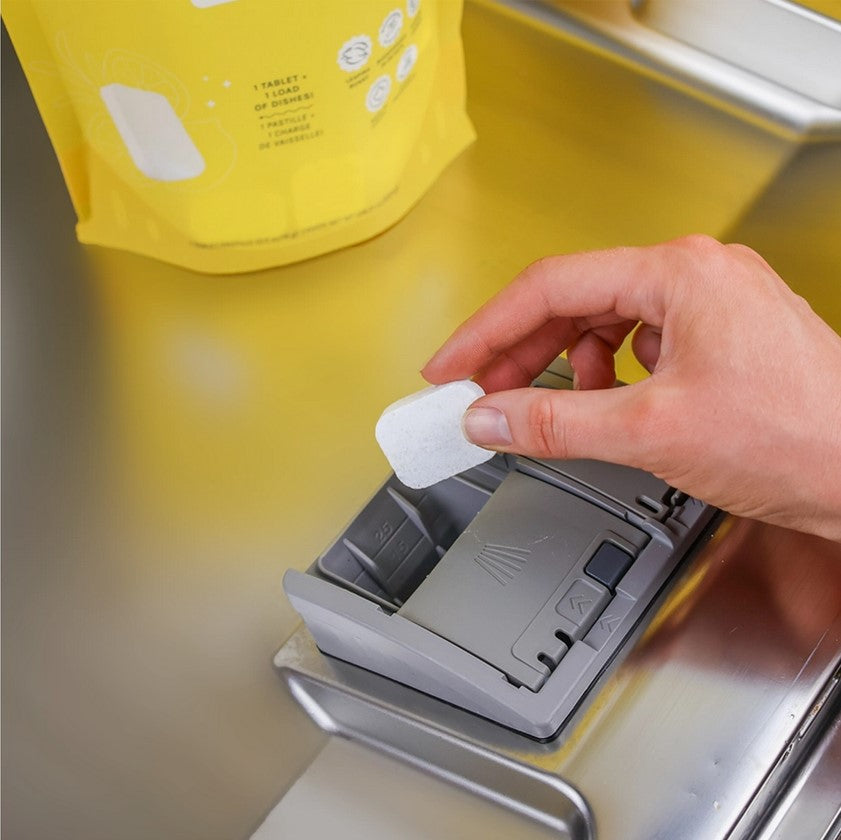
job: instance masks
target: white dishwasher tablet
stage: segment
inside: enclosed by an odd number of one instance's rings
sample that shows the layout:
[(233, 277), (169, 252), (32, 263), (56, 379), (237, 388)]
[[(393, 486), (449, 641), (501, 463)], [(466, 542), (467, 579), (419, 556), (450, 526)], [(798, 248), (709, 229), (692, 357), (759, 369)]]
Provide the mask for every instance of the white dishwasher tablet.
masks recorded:
[(397, 401), (386, 408), (376, 425), (375, 436), (399, 480), (411, 488), (422, 489), (489, 460), (496, 453), (470, 443), (464, 436), (461, 429), (462, 418), (467, 408), (486, 392), (477, 384), (468, 379), (437, 386), (432, 386)]
[(115, 83), (100, 88), (100, 94), (117, 129), (136, 167), (145, 175), (155, 180), (171, 182), (197, 177), (204, 171), (205, 161), (167, 98), (159, 93)]

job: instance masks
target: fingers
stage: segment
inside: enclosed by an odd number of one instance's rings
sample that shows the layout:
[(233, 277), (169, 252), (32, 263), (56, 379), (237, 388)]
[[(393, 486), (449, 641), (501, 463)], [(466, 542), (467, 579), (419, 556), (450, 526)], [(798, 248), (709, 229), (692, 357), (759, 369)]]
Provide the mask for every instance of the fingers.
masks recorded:
[(652, 415), (650, 392), (646, 381), (631, 386), (593, 391), (555, 391), (551, 389), (531, 388), (494, 393), (477, 400), (464, 415), (463, 428), (466, 437), (479, 446), (541, 458), (596, 458), (640, 467), (646, 467), (650, 448), (657, 437), (649, 434)]
[(569, 348), (568, 358), (579, 376), (581, 388), (611, 387), (616, 379), (613, 356), (633, 327), (635, 322), (608, 323), (581, 334), (578, 322), (560, 318), (552, 320), (511, 348), (501, 351), (488, 366), (479, 372), (475, 379), (488, 393), (503, 390), (509, 390), (528, 386), (559, 355), (560, 349)]
[(626, 321), (621, 323), (589, 330), (582, 335), (568, 350), (567, 357), (575, 375), (575, 388), (583, 390), (588, 390), (613, 387), (616, 377), (614, 355), (635, 323)]
[(651, 374), (654, 370), (660, 357), (662, 334), (660, 330), (647, 324), (641, 324), (635, 332), (632, 342), (632, 349), (637, 359)]
[[(606, 314), (615, 321), (640, 321), (661, 326), (670, 300), (672, 285), (676, 277), (696, 270), (698, 264), (691, 249), (676, 242), (640, 248), (628, 248), (547, 258), (531, 265), (460, 327), (426, 365), (422, 375), (434, 383), (469, 377), (490, 366), (500, 354), (519, 344), (553, 320), (559, 320), (582, 331), (603, 324)], [(575, 338), (575, 332), (558, 325), (559, 339)], [(556, 354), (567, 348), (560, 346), (553, 349)]]
[(611, 387), (615, 381), (615, 365), (613, 352), (599, 336), (592, 332), (587, 332), (567, 351), (567, 357), (574, 374), (573, 382), (575, 390), (589, 390)]
[(559, 355), (558, 347), (565, 347), (573, 341), (578, 332), (568, 319), (552, 319), (520, 342), (500, 352), (476, 377), (476, 381), (488, 392), (526, 387)]

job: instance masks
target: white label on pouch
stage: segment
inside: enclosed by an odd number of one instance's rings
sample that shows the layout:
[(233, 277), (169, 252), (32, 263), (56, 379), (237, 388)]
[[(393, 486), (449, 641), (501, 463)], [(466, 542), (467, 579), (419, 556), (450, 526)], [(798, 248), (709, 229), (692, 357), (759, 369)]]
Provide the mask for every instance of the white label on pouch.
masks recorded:
[(136, 167), (147, 177), (161, 181), (178, 181), (197, 177), (205, 170), (205, 161), (167, 98), (159, 93), (115, 83), (102, 87), (100, 93), (111, 117)]
[(418, 54), (418, 48), (413, 44), (406, 48), (399, 60), (395, 74), (398, 82), (403, 82), (410, 73), (416, 62)]
[(399, 9), (395, 9), (386, 16), (381, 25), (379, 31), (379, 42), (384, 47), (388, 47), (392, 45), (397, 38), (403, 25), (403, 12)]
[(388, 98), (391, 86), (391, 78), (388, 74), (378, 77), (371, 86), (366, 97), (366, 106), (369, 111), (374, 113), (380, 110)]
[(372, 52), (372, 43), (371, 38), (366, 35), (359, 35), (350, 39), (343, 44), (338, 53), (338, 63), (341, 69), (347, 72), (355, 72), (365, 66)]

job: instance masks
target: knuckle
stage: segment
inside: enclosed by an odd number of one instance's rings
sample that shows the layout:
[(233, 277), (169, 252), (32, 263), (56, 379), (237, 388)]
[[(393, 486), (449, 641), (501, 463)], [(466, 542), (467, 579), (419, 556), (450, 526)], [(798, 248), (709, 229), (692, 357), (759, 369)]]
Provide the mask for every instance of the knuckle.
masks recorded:
[(655, 466), (659, 455), (669, 451), (671, 443), (670, 437), (674, 431), (674, 411), (669, 409), (675, 404), (660, 386), (641, 388), (629, 409), (626, 418), (626, 434), (633, 439), (633, 449), (638, 455), (638, 462), (632, 465), (645, 469), (652, 470)]
[(539, 279), (549, 277), (554, 271), (557, 265), (558, 258), (555, 256), (544, 256), (527, 265), (525, 269), (520, 273), (519, 278), (522, 282), (534, 282)]
[(529, 441), (536, 455), (546, 457), (563, 458), (567, 457), (568, 448), (566, 442), (564, 425), (556, 409), (555, 400), (547, 393), (534, 400), (529, 408), (527, 418)]
[(730, 243), (724, 246), (730, 254), (736, 254), (759, 262), (765, 265), (765, 260), (754, 249), (747, 245), (740, 243)]
[(634, 423), (639, 434), (649, 440), (663, 433), (663, 419), (668, 409), (667, 400), (660, 389), (652, 388), (645, 393), (642, 399), (638, 401), (635, 410)]
[(733, 254), (728, 251), (727, 247), (714, 238), (706, 234), (690, 234), (670, 243), (676, 248), (685, 264), (693, 267), (693, 270), (686, 272), (684, 276), (696, 283), (705, 283), (727, 272), (727, 265), (732, 266), (734, 261)]
[(706, 234), (690, 234), (671, 243), (678, 251), (685, 268), (680, 279), (696, 293), (718, 295), (722, 294), (722, 287), (726, 282), (736, 263), (733, 253), (724, 245), (716, 239)]
[(536, 374), (528, 368), (529, 367), (515, 355), (508, 350), (502, 350), (498, 355), (497, 364), (503, 363), (512, 373), (517, 379), (522, 380), (527, 383), (531, 381)]
[(786, 292), (790, 292), (793, 309), (802, 316), (815, 316), (815, 312), (810, 302), (804, 296), (791, 292), (787, 287)]
[(765, 285), (773, 285), (779, 279), (776, 273), (762, 255), (749, 246), (741, 243), (730, 243), (725, 247), (733, 262), (742, 269), (742, 275), (751, 277)]
[(725, 248), (718, 240), (709, 235), (701, 233), (694, 233), (683, 236), (673, 242), (680, 248), (702, 257), (707, 257), (720, 254), (724, 252)]

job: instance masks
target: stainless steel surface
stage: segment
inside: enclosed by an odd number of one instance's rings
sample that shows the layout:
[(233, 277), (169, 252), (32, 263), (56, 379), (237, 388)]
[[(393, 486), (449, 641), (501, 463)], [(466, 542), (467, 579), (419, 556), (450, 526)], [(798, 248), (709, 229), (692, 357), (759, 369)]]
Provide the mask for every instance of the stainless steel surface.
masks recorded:
[[(770, 816), (755, 836), (755, 840), (798, 840), (805, 837), (813, 837), (822, 840), (836, 840), (841, 834), (841, 703), (836, 695), (834, 705), (827, 710), (825, 725), (811, 742), (795, 768), (791, 780), (772, 810)], [(808, 738), (810, 729), (819, 727), (817, 720), (823, 710), (817, 703), (805, 724), (795, 736), (796, 740)], [(835, 680), (841, 679), (841, 672), (837, 672)], [(796, 741), (792, 746), (792, 752), (797, 746)]]
[[(426, 721), (397, 712), (386, 703), (354, 694), (297, 672), (294, 663), (288, 668), (281, 663), (290, 691), (325, 731), (341, 735), (429, 772), (445, 781), (543, 825), (567, 840), (590, 840), (594, 838), (593, 815), (579, 792), (557, 776), (484, 746), (459, 737)], [(282, 652), (277, 662), (284, 663), (287, 654)]]
[(841, 23), (788, 0), (739, 0), (735, 3), (710, 3), (703, 0), (631, 0), (635, 16), (646, 25), (780, 85), (833, 108), (841, 108)]
[[(701, 98), (711, 98), (742, 113), (745, 118), (755, 120), (775, 129), (814, 139), (831, 140), (841, 139), (841, 103), (837, 84), (841, 27), (834, 21), (806, 11), (784, 13), (769, 0), (750, 0), (751, 9), (759, 13), (758, 30), (766, 17), (772, 18), (768, 26), (778, 37), (758, 39), (748, 49), (735, 37), (713, 26), (711, 4), (703, 4), (698, 19), (706, 22), (702, 28), (693, 17), (693, 3), (688, 3), (685, 16), (682, 3), (668, 4), (677, 7), (658, 15), (657, 7), (650, 11), (643, 2), (636, 13), (631, 0), (504, 0), (508, 5), (578, 39), (586, 40), (618, 59), (666, 79)], [(811, 73), (803, 71), (815, 32), (820, 34), (820, 48), (826, 59)], [(660, 31), (646, 23), (649, 16), (667, 32), (671, 27), (687, 37), (699, 31), (708, 37), (695, 45)], [(796, 41), (781, 55), (776, 45), (787, 36)], [(703, 49), (708, 44), (727, 40), (717, 55)], [(806, 32), (791, 31), (791, 21), (803, 25)], [(827, 68), (837, 70), (828, 80), (820, 73)], [(744, 2), (740, 2), (738, 16), (746, 11)], [(732, 53), (739, 56), (736, 63), (730, 60)], [(776, 67), (776, 72), (766, 73), (769, 67)], [(789, 31), (779, 35), (779, 27)]]
[(560, 840), (558, 831), (464, 790), (449, 781), (337, 736), (333, 737), (274, 810), (251, 840), (336, 840), (371, 840), (378, 837), (387, 840), (466, 840), (471, 837), (486, 840)]
[(824, 740), (810, 757), (796, 783), (788, 793), (771, 823), (755, 840), (798, 840), (805, 837), (814, 837), (823, 840), (836, 840), (841, 834), (841, 794), (838, 789), (841, 778), (841, 717), (836, 717), (834, 724)]
[[(89, 257), (74, 239), (74, 216), (57, 164), (4, 31), (2, 77), (2, 337), (3, 373), (2, 686), (3, 838), (35, 840), (60, 837), (93, 840), (147, 840), (152, 837), (206, 840), (247, 836), (326, 742), (284, 689), (269, 664), (276, 647), (295, 627), (295, 615), (280, 606), (282, 520), (272, 527), (237, 527), (233, 513), (207, 520), (200, 531), (171, 495), (171, 483), (187, 470), (170, 464), (171, 481), (162, 480), (157, 491), (171, 500), (167, 517), (154, 520), (140, 503), (126, 427), (119, 421), (111, 315)], [(152, 356), (161, 348), (150, 341), (143, 352)], [(116, 271), (113, 284), (126, 283), (126, 276)]]
[[(635, 812), (638, 826), (635, 836), (713, 838), (726, 836), (739, 819), (837, 667), (841, 650), (841, 546), (744, 521), (730, 521), (700, 556), (631, 655), (603, 689), (593, 712), (571, 736), (572, 745), (557, 766), (589, 798), (605, 837), (629, 836), (622, 816)], [(623, 783), (615, 776), (609, 784), (612, 768), (622, 768)]]
[[(744, 520), (726, 519), (713, 537), (687, 565), (620, 663), (604, 675), (592, 694), (556, 739), (539, 744), (368, 672), (319, 654), (304, 629), (294, 635), (276, 657), (293, 691), (319, 725), (421, 763), (446, 777), (450, 751), (424, 745), (434, 741), (468, 744), (473, 755), (458, 764), (460, 774), (475, 785), (488, 776), (490, 756), (514, 760), (514, 767), (553, 773), (573, 785), (589, 802), (601, 838), (719, 838), (748, 835), (754, 826), (741, 821), (760, 793), (781, 792), (790, 779), (789, 745), (809, 720), (816, 700), (838, 703), (837, 681), (831, 681), (841, 659), (841, 545)], [(500, 787), (510, 793), (511, 780), (499, 780)]]

